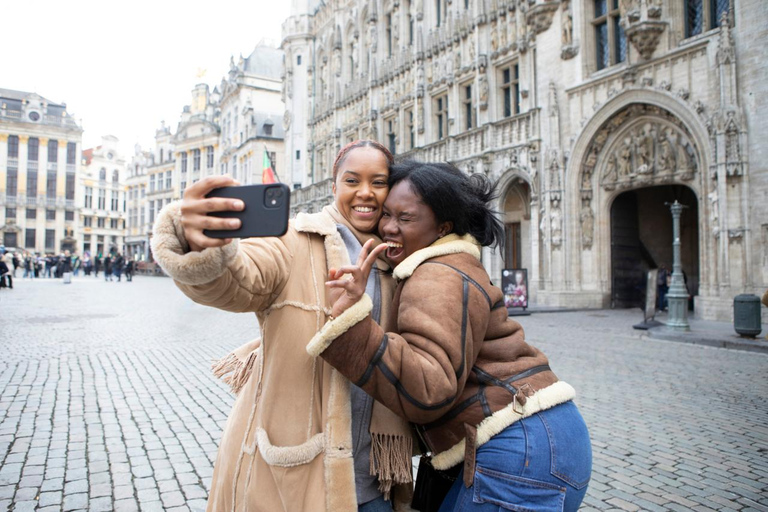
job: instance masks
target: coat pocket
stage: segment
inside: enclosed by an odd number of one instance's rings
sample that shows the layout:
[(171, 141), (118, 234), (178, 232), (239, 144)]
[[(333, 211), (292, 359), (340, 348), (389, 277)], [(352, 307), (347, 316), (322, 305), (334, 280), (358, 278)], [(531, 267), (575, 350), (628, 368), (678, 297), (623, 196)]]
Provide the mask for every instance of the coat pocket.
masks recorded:
[(473, 502), (478, 503), (488, 503), (497, 505), (503, 510), (509, 510), (519, 512), (563, 512), (566, 489), (551, 483), (507, 474), (491, 470), (478, 466), (475, 473)]
[(276, 446), (271, 444), (267, 432), (262, 428), (256, 429), (256, 437), (258, 449), (265, 462), (271, 466), (292, 467), (309, 463), (322, 452), (324, 451), (324, 434), (320, 433), (316, 434), (303, 444), (294, 446)]
[(570, 401), (542, 412), (539, 416), (547, 431), (551, 452), (551, 474), (574, 488), (578, 490), (583, 489), (589, 482), (591, 474), (592, 460), (591, 444), (587, 427), (575, 404)]

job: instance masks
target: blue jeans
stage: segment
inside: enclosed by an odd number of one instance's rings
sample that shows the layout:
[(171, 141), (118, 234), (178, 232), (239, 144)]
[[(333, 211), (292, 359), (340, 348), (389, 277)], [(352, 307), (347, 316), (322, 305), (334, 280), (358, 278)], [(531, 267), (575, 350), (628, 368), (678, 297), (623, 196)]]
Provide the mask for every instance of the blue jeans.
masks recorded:
[(440, 508), (440, 512), (459, 512), (468, 511), (497, 512), (507, 510), (522, 512), (569, 512), (577, 510), (586, 493), (592, 466), (592, 452), (587, 427), (575, 404), (569, 401), (514, 423), (479, 447), (476, 454), (476, 467), (473, 486), (466, 488), (463, 482), (463, 469)]
[(380, 495), (379, 497), (363, 504), (358, 505), (358, 512), (392, 512), (392, 506), (391, 502), (384, 499), (383, 495)]

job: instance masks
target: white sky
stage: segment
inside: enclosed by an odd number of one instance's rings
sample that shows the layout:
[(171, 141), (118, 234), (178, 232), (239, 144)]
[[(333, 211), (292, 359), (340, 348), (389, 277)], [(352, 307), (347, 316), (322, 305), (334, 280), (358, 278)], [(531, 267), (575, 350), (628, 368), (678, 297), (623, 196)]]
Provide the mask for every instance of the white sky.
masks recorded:
[[(129, 159), (137, 142), (145, 149), (152, 148), (155, 131), (163, 120), (175, 132), (182, 107), (191, 102), (191, 89), (202, 81), (213, 88), (228, 71), (231, 54), (237, 60), (241, 53), (246, 58), (263, 37), (280, 44), (282, 22), (289, 16), (290, 2), (286, 0), (186, 0), (134, 0), (128, 1), (96, 0), (0, 0), (0, 49), (0, 88), (34, 92), (55, 102), (65, 102), (69, 113), (79, 120), (83, 128), (83, 149), (100, 145), (102, 135), (109, 134), (119, 137), (124, 158)], [(206, 73), (201, 79), (197, 76), (203, 69)]]

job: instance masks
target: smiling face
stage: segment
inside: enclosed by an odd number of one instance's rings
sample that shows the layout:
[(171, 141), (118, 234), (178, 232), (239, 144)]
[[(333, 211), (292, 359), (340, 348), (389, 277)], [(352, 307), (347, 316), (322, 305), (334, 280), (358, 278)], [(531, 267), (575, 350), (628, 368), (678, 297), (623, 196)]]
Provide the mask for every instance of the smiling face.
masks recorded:
[(336, 207), (355, 229), (365, 233), (373, 232), (376, 228), (388, 190), (387, 178), (389, 174), (387, 157), (380, 151), (371, 147), (359, 147), (350, 151), (340, 164), (333, 186)]
[(379, 224), (379, 230), (383, 240), (388, 244), (386, 255), (395, 266), (415, 252), (430, 245), (439, 238), (451, 232), (452, 226), (450, 222), (439, 223), (432, 209), (424, 203), (421, 197), (413, 188), (409, 181), (404, 180), (397, 183), (391, 190), (384, 204), (383, 214)]

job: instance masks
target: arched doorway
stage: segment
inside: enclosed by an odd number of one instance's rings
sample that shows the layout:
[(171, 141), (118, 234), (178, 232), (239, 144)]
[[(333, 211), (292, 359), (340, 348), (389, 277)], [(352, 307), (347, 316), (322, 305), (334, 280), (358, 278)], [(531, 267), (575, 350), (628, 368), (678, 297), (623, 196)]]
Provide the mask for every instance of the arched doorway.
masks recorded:
[(673, 234), (672, 219), (668, 203), (676, 201), (687, 206), (681, 218), (681, 254), (682, 266), (690, 296), (699, 295), (699, 236), (698, 201), (692, 189), (682, 185), (664, 185), (636, 189), (621, 193), (615, 197), (610, 209), (611, 235), (611, 307), (618, 308), (643, 307), (646, 288), (645, 275), (649, 269), (660, 268), (663, 264), (671, 273), (673, 262)]
[(505, 228), (504, 257), (504, 268), (510, 269), (515, 268), (529, 268), (531, 264), (530, 211), (530, 186), (522, 178), (516, 178), (507, 189), (502, 205), (503, 220)]

